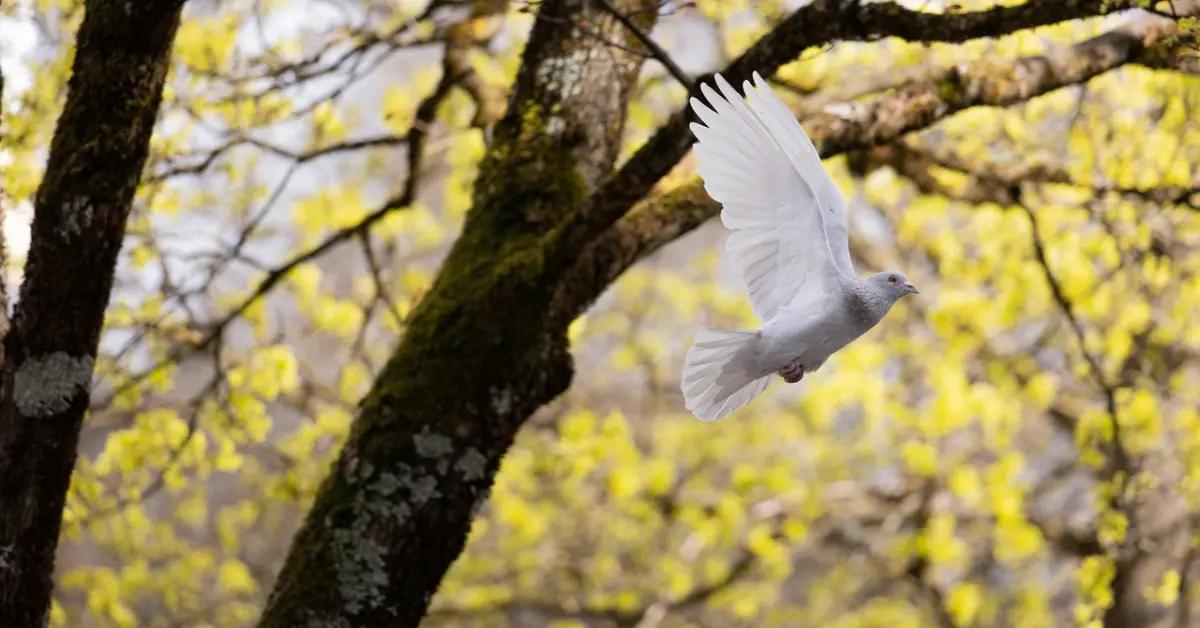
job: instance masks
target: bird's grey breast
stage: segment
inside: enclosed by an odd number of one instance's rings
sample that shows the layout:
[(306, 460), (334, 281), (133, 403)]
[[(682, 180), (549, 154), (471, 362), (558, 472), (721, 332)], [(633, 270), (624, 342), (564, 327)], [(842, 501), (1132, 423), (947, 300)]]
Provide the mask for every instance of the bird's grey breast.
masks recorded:
[(853, 290), (845, 293), (845, 300), (848, 313), (850, 317), (855, 323), (864, 324), (870, 324), (873, 314), (869, 301), (859, 290)]
[(869, 286), (862, 282), (857, 282), (842, 294), (849, 319), (855, 324), (861, 326), (866, 329), (872, 327), (881, 320), (887, 309), (886, 300)]

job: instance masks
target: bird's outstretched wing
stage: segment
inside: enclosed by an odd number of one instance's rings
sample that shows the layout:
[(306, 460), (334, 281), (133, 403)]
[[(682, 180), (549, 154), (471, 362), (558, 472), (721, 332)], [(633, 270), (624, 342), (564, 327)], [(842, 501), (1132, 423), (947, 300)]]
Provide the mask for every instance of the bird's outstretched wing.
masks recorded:
[(703, 123), (690, 125), (698, 140), (695, 149), (706, 191), (722, 205), (721, 221), (731, 231), (726, 246), (747, 288), (752, 309), (763, 322), (773, 318), (780, 307), (798, 298), (819, 298), (838, 289), (838, 277), (854, 278), (848, 247), (845, 201), (822, 165), (817, 151), (791, 112), (756, 71), (753, 76), (756, 87), (743, 83), (749, 105), (720, 74), (715, 77), (720, 94), (705, 83), (700, 87), (710, 106), (693, 97), (690, 104)]

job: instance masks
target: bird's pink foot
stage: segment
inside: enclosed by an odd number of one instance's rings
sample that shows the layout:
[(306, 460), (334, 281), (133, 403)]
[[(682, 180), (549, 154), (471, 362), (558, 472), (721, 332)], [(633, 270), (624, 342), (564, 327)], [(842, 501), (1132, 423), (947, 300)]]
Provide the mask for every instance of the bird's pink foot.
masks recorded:
[(804, 369), (798, 360), (793, 360), (780, 369), (777, 373), (788, 383), (797, 383), (804, 377)]

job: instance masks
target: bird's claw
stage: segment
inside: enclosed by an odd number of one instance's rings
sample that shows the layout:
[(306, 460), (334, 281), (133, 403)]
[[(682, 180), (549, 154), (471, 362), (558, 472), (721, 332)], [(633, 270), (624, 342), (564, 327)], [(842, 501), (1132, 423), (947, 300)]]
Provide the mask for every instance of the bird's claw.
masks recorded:
[(804, 369), (798, 360), (793, 360), (778, 370), (778, 374), (788, 383), (797, 383), (804, 377)]

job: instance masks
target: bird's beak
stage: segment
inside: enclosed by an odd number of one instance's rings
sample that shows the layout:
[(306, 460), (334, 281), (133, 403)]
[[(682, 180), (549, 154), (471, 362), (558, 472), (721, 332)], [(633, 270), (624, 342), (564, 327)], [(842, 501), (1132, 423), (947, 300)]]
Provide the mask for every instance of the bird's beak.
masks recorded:
[(903, 284), (903, 288), (904, 287), (908, 293), (919, 294), (920, 292), (916, 286), (910, 282), (908, 282)]

